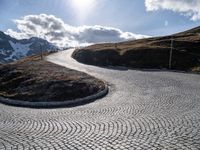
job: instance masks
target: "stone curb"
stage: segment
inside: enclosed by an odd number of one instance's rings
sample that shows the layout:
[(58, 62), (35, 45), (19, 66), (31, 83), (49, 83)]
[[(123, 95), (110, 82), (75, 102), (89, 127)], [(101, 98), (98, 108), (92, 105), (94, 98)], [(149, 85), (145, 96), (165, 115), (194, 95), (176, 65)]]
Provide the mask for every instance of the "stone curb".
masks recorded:
[(109, 89), (107, 85), (106, 84), (104, 90), (100, 91), (100, 92), (83, 98), (79, 98), (74, 100), (64, 101), (60, 101), (42, 102), (33, 102), (17, 100), (6, 98), (0, 96), (0, 103), (6, 104), (9, 105), (17, 106), (22, 107), (39, 108), (48, 108), (65, 107), (72, 107), (89, 103), (90, 102), (94, 101), (105, 96), (109, 91)]

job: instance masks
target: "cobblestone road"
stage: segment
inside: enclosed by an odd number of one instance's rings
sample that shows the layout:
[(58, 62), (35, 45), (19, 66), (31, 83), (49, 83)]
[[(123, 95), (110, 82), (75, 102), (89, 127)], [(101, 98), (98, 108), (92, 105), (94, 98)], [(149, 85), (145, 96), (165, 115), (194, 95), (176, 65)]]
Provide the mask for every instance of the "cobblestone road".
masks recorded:
[(195, 75), (171, 72), (157, 71), (143, 71), (127, 70), (122, 68), (117, 70), (111, 69), (106, 69), (80, 64), (73, 60), (70, 56), (72, 50), (54, 54), (48, 57), (49, 61), (88, 73), (109, 82), (110, 88), (110, 92), (106, 97), (89, 104), (72, 108), (46, 109), (36, 110), (38, 109), (20, 108), (0, 104), (0, 150), (22, 149), (35, 149), (39, 150), (52, 149), (79, 149), (84, 150), (97, 149), (135, 149), (140, 150), (145, 149), (149, 150), (170, 149), (191, 149), (196, 150), (200, 149), (200, 75)]

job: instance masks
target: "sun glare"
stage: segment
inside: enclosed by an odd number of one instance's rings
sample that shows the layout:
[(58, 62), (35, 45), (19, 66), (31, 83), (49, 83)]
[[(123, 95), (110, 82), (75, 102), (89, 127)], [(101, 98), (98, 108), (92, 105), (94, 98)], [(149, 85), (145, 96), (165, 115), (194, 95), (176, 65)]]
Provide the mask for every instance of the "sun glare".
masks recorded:
[(80, 11), (86, 10), (91, 8), (92, 7), (93, 7), (94, 0), (72, 0), (72, 3), (74, 7)]
[(83, 19), (84, 21), (84, 18), (88, 16), (95, 7), (96, 3), (96, 0), (71, 0), (71, 4), (73, 8), (77, 15), (78, 15), (79, 19)]

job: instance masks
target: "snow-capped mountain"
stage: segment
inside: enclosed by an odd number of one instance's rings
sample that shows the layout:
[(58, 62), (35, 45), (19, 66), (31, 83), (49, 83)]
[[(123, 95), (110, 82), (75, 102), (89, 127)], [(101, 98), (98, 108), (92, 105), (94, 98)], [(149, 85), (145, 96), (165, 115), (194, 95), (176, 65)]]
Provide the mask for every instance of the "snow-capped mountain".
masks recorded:
[(35, 37), (28, 39), (26, 39), (18, 40), (7, 35), (3, 32), (0, 31), (0, 63), (12, 62), (13, 61), (17, 60), (26, 56), (35, 55), (33, 54), (38, 54), (42, 51), (54, 51), (59, 49), (59, 48), (45, 40)]

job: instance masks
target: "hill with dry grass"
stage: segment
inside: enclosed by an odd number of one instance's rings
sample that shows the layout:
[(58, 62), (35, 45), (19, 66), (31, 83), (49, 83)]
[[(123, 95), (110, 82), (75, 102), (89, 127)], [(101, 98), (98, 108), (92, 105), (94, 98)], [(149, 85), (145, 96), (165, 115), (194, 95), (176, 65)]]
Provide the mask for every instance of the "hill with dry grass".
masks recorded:
[(24, 101), (35, 102), (40, 102), (61, 101), (74, 100), (74, 99), (86, 97), (97, 93), (105, 89), (105, 83), (95, 78), (84, 73), (62, 67), (52, 63), (42, 60), (41, 60), (39, 56), (32, 56), (10, 64), (0, 65), (0, 96), (2, 97)]
[(74, 58), (80, 62), (92, 65), (103, 66), (124, 66), (134, 68), (150, 68), (157, 69), (168, 68), (169, 64), (169, 60), (171, 45), (171, 39), (173, 39), (173, 46), (172, 65), (172, 69), (188, 71), (196, 72), (200, 72), (200, 27), (198, 27), (193, 29), (173, 35), (160, 37), (156, 37), (118, 43), (110, 43), (98, 44), (76, 50), (73, 54), (73, 58)]

